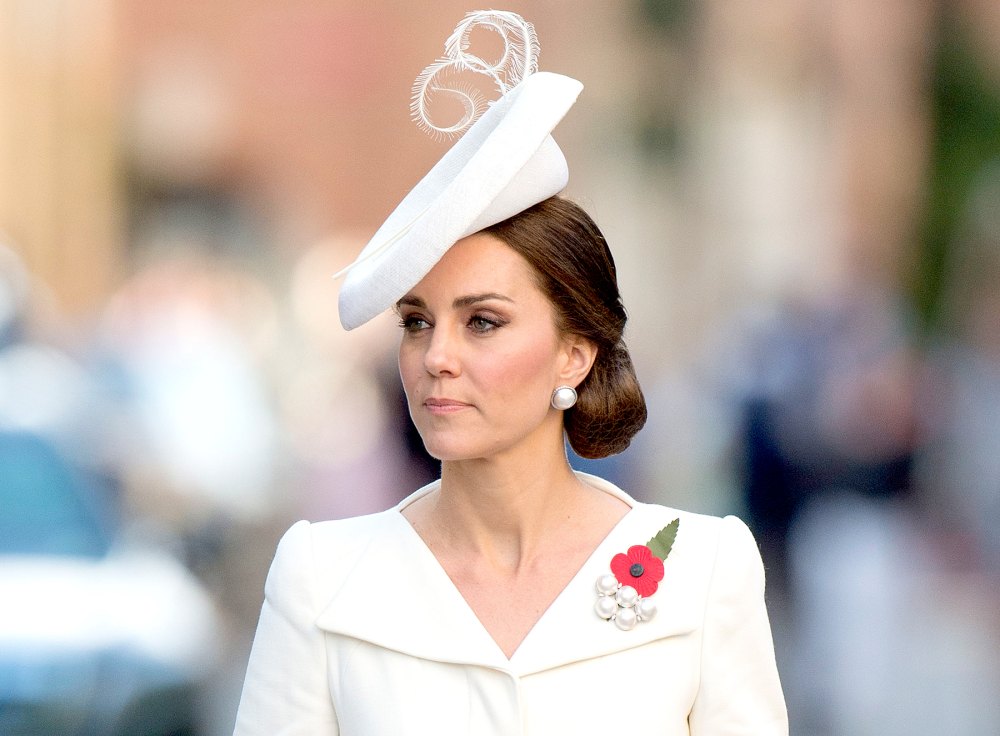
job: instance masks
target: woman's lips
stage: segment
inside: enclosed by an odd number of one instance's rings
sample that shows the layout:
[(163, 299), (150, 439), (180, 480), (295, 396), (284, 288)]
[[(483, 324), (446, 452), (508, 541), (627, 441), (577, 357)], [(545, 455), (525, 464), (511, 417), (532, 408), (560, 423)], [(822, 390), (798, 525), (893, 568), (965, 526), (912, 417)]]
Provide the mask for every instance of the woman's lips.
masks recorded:
[(450, 414), (468, 408), (471, 404), (455, 400), (443, 398), (432, 398), (425, 400), (424, 405), (431, 414)]

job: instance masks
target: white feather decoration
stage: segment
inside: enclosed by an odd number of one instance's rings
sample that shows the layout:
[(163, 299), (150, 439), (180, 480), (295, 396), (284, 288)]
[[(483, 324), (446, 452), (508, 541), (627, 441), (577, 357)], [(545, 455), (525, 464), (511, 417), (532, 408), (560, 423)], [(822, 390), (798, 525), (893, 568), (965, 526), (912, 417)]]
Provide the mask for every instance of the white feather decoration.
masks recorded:
[[(454, 136), (460, 134), (470, 127), (486, 109), (487, 103), (483, 95), (470, 84), (454, 79), (462, 73), (469, 72), (487, 75), (497, 87), (501, 96), (505, 94), (527, 76), (537, 71), (540, 48), (533, 25), (516, 13), (490, 10), (469, 12), (445, 42), (445, 55), (424, 69), (414, 82), (410, 108), (413, 119), (421, 129), (433, 135)], [(495, 65), (469, 52), (471, 31), (479, 25), (499, 34), (504, 44), (503, 52)], [(428, 110), (436, 94), (450, 97), (458, 101), (464, 110), (462, 117), (453, 125), (439, 126), (432, 121)]]

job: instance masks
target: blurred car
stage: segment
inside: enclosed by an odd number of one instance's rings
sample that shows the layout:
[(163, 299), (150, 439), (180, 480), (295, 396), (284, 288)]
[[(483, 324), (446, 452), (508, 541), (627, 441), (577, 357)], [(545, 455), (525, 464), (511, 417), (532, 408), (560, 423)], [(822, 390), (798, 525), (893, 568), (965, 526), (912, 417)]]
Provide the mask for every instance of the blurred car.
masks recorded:
[(0, 734), (7, 736), (188, 736), (198, 733), (198, 704), (203, 682), (212, 669), (219, 624), (211, 598), (197, 580), (172, 555), (147, 545), (124, 542), (104, 489), (76, 471), (47, 440), (38, 435), (0, 430)]

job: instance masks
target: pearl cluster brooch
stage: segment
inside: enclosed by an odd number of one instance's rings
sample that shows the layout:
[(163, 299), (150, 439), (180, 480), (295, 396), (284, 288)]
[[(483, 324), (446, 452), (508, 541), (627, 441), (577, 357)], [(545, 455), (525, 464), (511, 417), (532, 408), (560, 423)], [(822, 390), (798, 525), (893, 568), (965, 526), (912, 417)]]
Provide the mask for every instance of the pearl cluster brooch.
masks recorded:
[(597, 582), (598, 598), (594, 609), (600, 617), (607, 620), (612, 620), (619, 629), (626, 631), (633, 629), (639, 622), (652, 619), (657, 612), (656, 603), (650, 598), (640, 596), (633, 586), (621, 585), (614, 575), (607, 574), (600, 577)]
[(679, 526), (679, 519), (675, 519), (654, 536), (646, 545), (634, 545), (625, 553), (616, 554), (611, 561), (611, 573), (600, 576), (596, 584), (598, 598), (595, 604), (595, 612), (603, 619), (613, 621), (620, 630), (629, 631), (636, 627), (638, 623), (651, 620), (657, 614), (657, 604), (650, 597), (655, 593), (664, 576), (664, 561), (670, 552)]

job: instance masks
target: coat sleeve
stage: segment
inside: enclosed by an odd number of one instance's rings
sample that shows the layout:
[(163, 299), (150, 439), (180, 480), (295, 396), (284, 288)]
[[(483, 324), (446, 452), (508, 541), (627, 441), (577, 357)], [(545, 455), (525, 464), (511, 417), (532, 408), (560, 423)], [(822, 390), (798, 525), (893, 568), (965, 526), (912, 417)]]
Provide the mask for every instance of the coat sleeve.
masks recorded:
[(689, 720), (691, 736), (788, 736), (788, 726), (786, 709), (777, 671), (770, 627), (764, 601), (764, 570), (759, 551), (751, 533), (744, 523), (734, 516), (724, 518), (705, 611), (699, 689)]
[(337, 736), (339, 729), (328, 686), (324, 634), (314, 624), (321, 602), (316, 600), (315, 567), (310, 526), (307, 521), (300, 521), (288, 530), (279, 544), (265, 584), (265, 598), (251, 651), (233, 736)]

